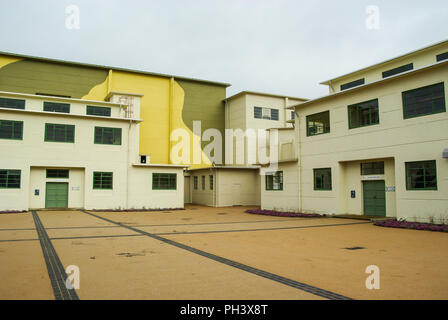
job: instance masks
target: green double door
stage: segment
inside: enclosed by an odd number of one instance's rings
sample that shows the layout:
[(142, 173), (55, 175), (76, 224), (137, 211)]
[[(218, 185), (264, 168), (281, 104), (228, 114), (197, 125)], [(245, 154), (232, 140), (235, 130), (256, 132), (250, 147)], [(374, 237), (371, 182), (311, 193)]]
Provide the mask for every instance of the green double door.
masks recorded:
[(45, 208), (68, 208), (68, 183), (61, 183), (47, 182), (46, 185)]
[(364, 215), (381, 216), (386, 216), (386, 210), (385, 187), (385, 183), (384, 179), (379, 181), (363, 181), (363, 187), (364, 209)]

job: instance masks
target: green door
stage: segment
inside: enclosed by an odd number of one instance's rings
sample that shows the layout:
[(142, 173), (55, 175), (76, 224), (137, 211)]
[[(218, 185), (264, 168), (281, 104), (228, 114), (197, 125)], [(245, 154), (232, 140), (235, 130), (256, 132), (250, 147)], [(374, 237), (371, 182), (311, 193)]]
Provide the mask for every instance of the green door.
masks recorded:
[(379, 181), (363, 181), (363, 186), (364, 208), (364, 215), (381, 216), (386, 216), (385, 190), (385, 183), (383, 179)]
[(60, 183), (46, 182), (46, 187), (45, 208), (68, 208), (68, 183)]

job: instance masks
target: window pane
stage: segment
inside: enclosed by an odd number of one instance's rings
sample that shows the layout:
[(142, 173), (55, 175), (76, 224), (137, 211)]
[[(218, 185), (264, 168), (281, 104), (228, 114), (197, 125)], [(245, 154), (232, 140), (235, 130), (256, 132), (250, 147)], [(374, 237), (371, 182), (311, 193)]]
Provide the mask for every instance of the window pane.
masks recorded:
[(6, 98), (0, 98), (0, 106), (1, 108), (20, 109), (25, 109), (25, 100), (14, 99)]
[(329, 111), (328, 111), (316, 114), (307, 116), (307, 135), (309, 136), (321, 134), (330, 132), (330, 126)]
[(111, 115), (111, 108), (107, 107), (88, 106), (87, 105), (87, 109), (86, 113), (87, 115), (106, 116), (110, 117)]
[(70, 113), (70, 104), (63, 103), (49, 102), (44, 102), (44, 111), (54, 112), (69, 113)]
[(317, 190), (331, 190), (332, 188), (331, 175), (331, 168), (326, 168), (322, 169), (314, 169), (314, 189)]
[(424, 87), (412, 90), (406, 91), (402, 93), (404, 118), (407, 119), (408, 118), (427, 115), (445, 111), (444, 83), (440, 83), (433, 85)]
[(348, 106), (349, 120), (349, 127), (350, 129), (379, 123), (378, 98), (374, 100), (368, 101)]
[(434, 161), (428, 161), (410, 162), (406, 163), (406, 168), (407, 190), (416, 190), (420, 189), (425, 190), (436, 190), (437, 188), (436, 166), (436, 162)]

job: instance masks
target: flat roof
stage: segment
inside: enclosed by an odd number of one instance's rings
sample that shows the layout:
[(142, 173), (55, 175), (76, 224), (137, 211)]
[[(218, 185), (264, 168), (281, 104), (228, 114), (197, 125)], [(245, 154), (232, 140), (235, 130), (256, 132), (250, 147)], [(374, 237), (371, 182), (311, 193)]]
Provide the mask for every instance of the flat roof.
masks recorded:
[(381, 79), (351, 88), (346, 90), (340, 91), (311, 100), (305, 102), (292, 105), (288, 108), (292, 109), (301, 106), (306, 106), (312, 104), (312, 103), (321, 101), (349, 93), (365, 88), (379, 84), (394, 80), (398, 78), (404, 77), (411, 74), (420, 72), (429, 69), (435, 68), (439, 66), (448, 64), (448, 60), (443, 60), (433, 64), (425, 66), (394, 75), (386, 78)]
[(215, 85), (228, 87), (232, 84), (226, 83), (199, 79), (166, 74), (150, 72), (146, 71), (126, 68), (112, 67), (112, 66), (84, 63), (50, 58), (35, 56), (21, 54), (8, 52), (0, 51), (0, 55), (5, 55), (10, 56), (27, 59), (45, 61), (49, 62), (65, 64), (76, 65), (94, 68), (121, 71), (142, 74), (167, 78), (173, 78), (183, 80), (198, 82), (207, 83)]
[(308, 99), (298, 97), (294, 97), (285, 95), (281, 95), (277, 94), (267, 93), (252, 91), (245, 90), (240, 92), (225, 99), (223, 100), (225, 101), (236, 98), (237, 97), (246, 94), (260, 95), (264, 96), (275, 97), (292, 99), (306, 101), (310, 100)]
[(323, 84), (325, 85), (329, 84), (330, 81), (339, 80), (346, 77), (353, 75), (360, 72), (369, 70), (384, 64), (391, 62), (395, 60), (398, 60), (407, 56), (413, 55), (417, 53), (422, 52), (424, 51), (448, 42), (448, 40), (444, 40), (439, 42), (438, 42), (410, 52), (382, 61), (366, 67), (353, 71), (348, 73), (319, 83), (319, 84)]

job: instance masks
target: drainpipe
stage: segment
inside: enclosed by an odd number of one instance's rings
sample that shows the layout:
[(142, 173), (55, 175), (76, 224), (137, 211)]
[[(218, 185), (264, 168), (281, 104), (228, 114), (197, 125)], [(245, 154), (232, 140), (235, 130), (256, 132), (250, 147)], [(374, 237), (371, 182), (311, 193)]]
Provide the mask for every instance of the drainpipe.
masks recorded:
[(171, 139), (172, 123), (173, 110), (174, 100), (174, 77), (170, 77), (169, 93), (168, 122), (168, 144), (169, 146), (168, 151), (168, 155), (167, 160), (168, 158), (168, 163), (171, 164), (171, 157), (170, 159), (171, 153), (170, 155), (172, 143), (170, 137)]
[(130, 186), (129, 179), (129, 169), (131, 164), (130, 163), (130, 138), (131, 132), (132, 120), (131, 119), (129, 120), (128, 135), (127, 151), (127, 155), (126, 168), (127, 168), (126, 175), (126, 182), (127, 180), (126, 187), (126, 209), (129, 209), (129, 184)]
[(300, 119), (297, 113), (296, 109), (294, 110), (295, 116), (295, 120), (296, 126), (295, 130), (296, 134), (298, 149), (297, 154), (299, 170), (298, 185), (299, 183), (299, 212), (302, 212), (302, 165), (301, 161), (302, 163), (301, 157), (302, 159), (301, 152), (301, 142), (300, 127), (301, 129), (300, 123)]

